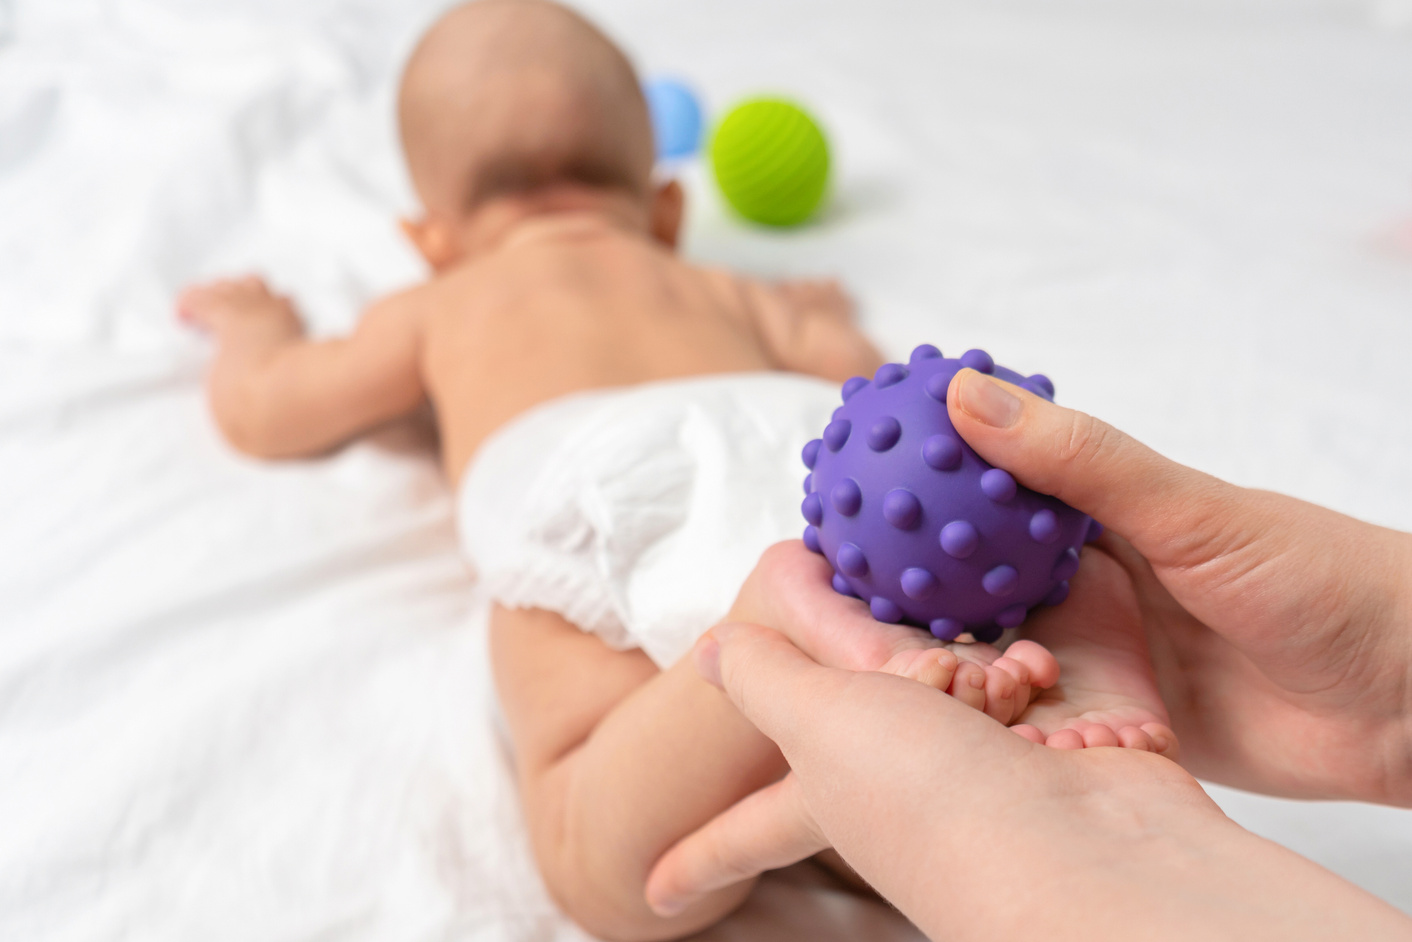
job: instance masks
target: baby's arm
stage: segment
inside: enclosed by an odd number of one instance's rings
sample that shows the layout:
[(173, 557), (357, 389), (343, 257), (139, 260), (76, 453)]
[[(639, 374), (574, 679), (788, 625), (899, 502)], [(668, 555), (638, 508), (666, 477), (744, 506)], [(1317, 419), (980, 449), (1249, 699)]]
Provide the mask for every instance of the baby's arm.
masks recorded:
[(188, 289), (178, 301), (179, 317), (213, 332), (218, 346), (209, 377), (210, 402), (217, 424), (234, 448), (264, 458), (304, 457), (322, 453), (372, 427), (416, 409), (426, 398), (419, 365), (420, 322), (411, 294), (396, 295), (372, 305), (350, 337), (323, 341), (307, 340), (300, 319), (287, 299), (273, 294), (260, 279), (253, 277), (217, 282)]
[(872, 376), (885, 359), (854, 322), (854, 302), (835, 280), (781, 282), (773, 284), (750, 282), (745, 287), (758, 329), (774, 359), (783, 369), (820, 376), (840, 383), (855, 375)]

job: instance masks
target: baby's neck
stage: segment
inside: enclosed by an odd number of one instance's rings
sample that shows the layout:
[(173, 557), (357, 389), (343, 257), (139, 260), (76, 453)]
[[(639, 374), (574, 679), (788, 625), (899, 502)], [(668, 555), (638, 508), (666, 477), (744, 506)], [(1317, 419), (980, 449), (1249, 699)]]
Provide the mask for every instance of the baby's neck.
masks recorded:
[(639, 198), (627, 193), (568, 184), (547, 188), (533, 193), (508, 197), (503, 201), (483, 207), (481, 211), (488, 214), (488, 239), (481, 244), (491, 251), (529, 240), (568, 235), (579, 237), (591, 234), (631, 233), (646, 236), (649, 230), (649, 215)]
[(641, 225), (619, 214), (585, 209), (540, 212), (527, 215), (506, 230), (498, 242), (497, 249), (505, 250), (536, 242), (618, 235), (647, 236)]

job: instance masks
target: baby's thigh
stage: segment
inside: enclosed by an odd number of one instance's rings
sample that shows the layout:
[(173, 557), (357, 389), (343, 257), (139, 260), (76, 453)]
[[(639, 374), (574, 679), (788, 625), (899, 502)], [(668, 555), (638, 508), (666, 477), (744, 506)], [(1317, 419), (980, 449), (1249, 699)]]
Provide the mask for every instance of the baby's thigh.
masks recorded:
[(570, 750), (582, 743), (606, 714), (631, 693), (658, 673), (658, 669), (641, 650), (617, 651), (554, 612), (538, 609), (510, 609), (496, 604), (491, 616), (490, 651), (496, 688), (515, 747), (517, 762), (522, 770), (541, 769), (555, 762)]

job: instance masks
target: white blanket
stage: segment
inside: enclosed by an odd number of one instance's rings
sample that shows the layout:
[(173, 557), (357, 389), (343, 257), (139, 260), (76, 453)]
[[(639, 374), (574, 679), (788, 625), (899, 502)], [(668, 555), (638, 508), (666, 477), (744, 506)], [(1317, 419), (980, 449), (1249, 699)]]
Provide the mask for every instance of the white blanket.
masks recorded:
[[(265, 466), (233, 456), (210, 427), (199, 388), (207, 347), (171, 321), (173, 292), (196, 277), (256, 268), (298, 298), (318, 332), (346, 330), (365, 301), (421, 274), (392, 224), (411, 204), (391, 133), (391, 92), (400, 58), (440, 4), (437, 0), (0, 0), (0, 938), (34, 940), (579, 939), (553, 911), (529, 861), (501, 744), (492, 725), (476, 593), (455, 551), (449, 499), (422, 429), (403, 424), (324, 460)], [(1412, 529), (1412, 384), (1412, 8), (1406, 0), (1083, 3), (728, 0), (597, 0), (586, 5), (648, 68), (692, 77), (715, 108), (752, 89), (784, 89), (812, 104), (831, 128), (840, 165), (834, 208), (820, 224), (791, 234), (752, 231), (729, 219), (694, 170), (688, 252), (766, 274), (838, 272), (862, 298), (868, 325), (898, 355), (924, 340), (951, 352), (984, 345), (1006, 363), (1054, 376), (1061, 400), (1102, 414), (1172, 455), (1238, 481), (1294, 493), (1388, 525)], [(1216, 791), (1236, 817), (1412, 911), (1412, 812), (1278, 802)], [(732, 937), (748, 937), (816, 891), (781, 881)]]

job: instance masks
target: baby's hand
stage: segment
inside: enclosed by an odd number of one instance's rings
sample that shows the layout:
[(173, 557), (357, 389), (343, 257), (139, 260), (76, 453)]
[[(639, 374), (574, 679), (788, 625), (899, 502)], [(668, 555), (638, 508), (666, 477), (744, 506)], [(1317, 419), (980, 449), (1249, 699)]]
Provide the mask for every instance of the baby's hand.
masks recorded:
[(253, 275), (235, 279), (222, 279), (188, 288), (178, 297), (177, 316), (183, 322), (211, 332), (223, 343), (232, 339), (272, 345), (303, 337), (303, 326), (289, 299), (273, 293), (261, 278)]

